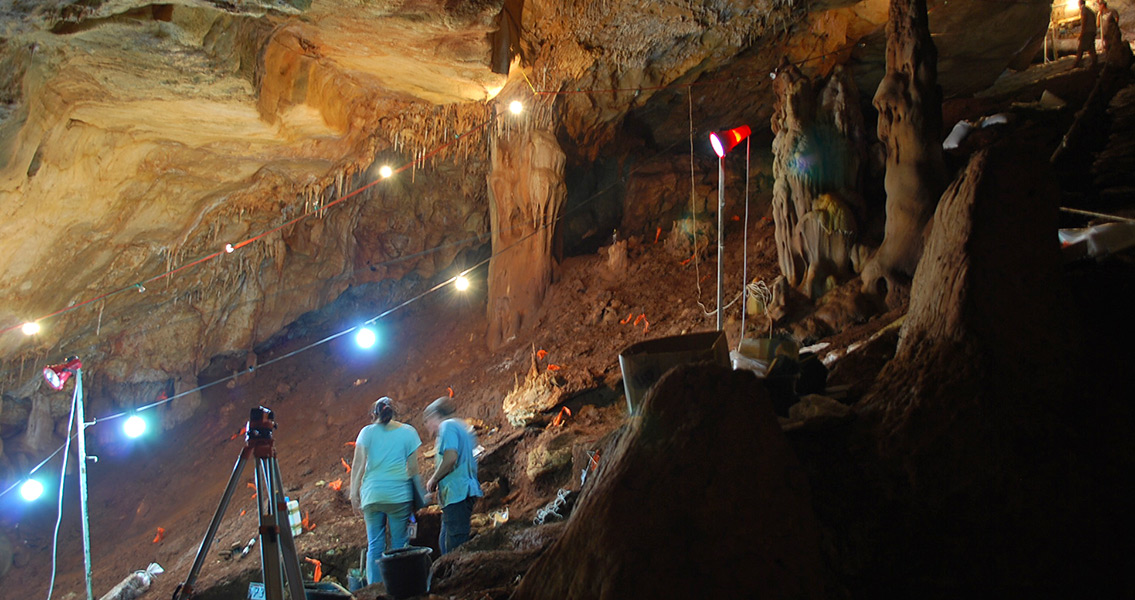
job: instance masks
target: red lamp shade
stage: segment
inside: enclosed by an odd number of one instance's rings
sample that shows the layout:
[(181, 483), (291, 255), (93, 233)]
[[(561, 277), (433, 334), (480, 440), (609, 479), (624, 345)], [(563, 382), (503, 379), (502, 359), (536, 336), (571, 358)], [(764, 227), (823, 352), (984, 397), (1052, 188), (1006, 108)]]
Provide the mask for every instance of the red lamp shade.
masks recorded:
[(82, 367), (81, 361), (76, 355), (68, 358), (62, 363), (45, 367), (43, 372), (46, 381), (54, 390), (62, 390), (67, 380), (74, 374), (76, 370)]
[(748, 137), (751, 132), (750, 128), (746, 125), (741, 126), (728, 130), (710, 133), (710, 139), (711, 145), (718, 156), (722, 158), (727, 154), (741, 141)]

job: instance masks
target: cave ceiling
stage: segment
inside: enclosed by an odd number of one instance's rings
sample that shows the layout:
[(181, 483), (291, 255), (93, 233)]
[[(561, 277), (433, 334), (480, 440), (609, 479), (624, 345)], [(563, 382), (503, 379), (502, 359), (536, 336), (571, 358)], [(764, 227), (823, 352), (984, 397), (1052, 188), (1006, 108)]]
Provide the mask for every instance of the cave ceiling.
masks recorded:
[[(305, 313), (325, 306), (350, 289), (379, 290), (388, 301), (411, 294), (486, 243), (489, 224), (486, 192), (487, 138), (502, 130), (497, 106), (516, 98), (531, 104), (531, 122), (553, 126), (572, 163), (585, 163), (606, 152), (630, 114), (658, 145), (687, 140), (692, 123), (699, 132), (744, 121), (766, 128), (772, 105), (770, 73), (784, 56), (815, 76), (849, 63), (868, 99), (882, 71), (886, 1), (713, 0), (700, 2), (639, 0), (184, 0), (163, 5), (125, 0), (0, 0), (0, 330), (5, 398), (32, 395), (35, 365), (79, 353), (107, 386), (175, 381), (186, 390), (213, 356), (250, 350)], [(939, 46), (941, 79), (947, 95), (971, 93), (987, 86), (1044, 34), (1050, 8), (1047, 2), (931, 1), (931, 26)], [(509, 18), (518, 34), (508, 76), (491, 69), (494, 33)], [(379, 164), (406, 168), (391, 180), (375, 180)], [(41, 333), (24, 337), (17, 326), (41, 317)]]

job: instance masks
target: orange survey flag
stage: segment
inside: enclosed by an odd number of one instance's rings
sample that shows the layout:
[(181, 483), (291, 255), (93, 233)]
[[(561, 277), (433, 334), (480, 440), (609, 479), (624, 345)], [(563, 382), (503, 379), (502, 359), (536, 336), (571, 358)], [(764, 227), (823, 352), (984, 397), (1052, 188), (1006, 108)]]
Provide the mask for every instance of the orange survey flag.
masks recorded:
[(156, 535), (151, 543), (158, 543), (162, 541), (165, 533), (165, 529), (158, 526)]
[(321, 561), (307, 557), (305, 557), (305, 561), (313, 564), (314, 568), (313, 581), (317, 583), (321, 580), (322, 576), (321, 567)]

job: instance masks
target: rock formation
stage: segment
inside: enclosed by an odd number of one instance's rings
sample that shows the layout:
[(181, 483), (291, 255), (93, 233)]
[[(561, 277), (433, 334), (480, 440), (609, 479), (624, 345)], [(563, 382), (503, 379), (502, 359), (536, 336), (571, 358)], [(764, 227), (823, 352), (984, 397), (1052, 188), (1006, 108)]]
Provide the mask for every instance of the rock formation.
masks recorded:
[(795, 66), (784, 63), (775, 82), (777, 102), (771, 125), (776, 136), (773, 142), (775, 179), (772, 204), (780, 269), (788, 283), (799, 288), (814, 299), (853, 275), (853, 250), (863, 210), (860, 188), (861, 167), (866, 151), (863, 118), (859, 111), (858, 92), (848, 71), (838, 67), (817, 95), (812, 84)]
[(941, 104), (942, 94), (937, 82), (937, 50), (930, 36), (925, 0), (891, 0), (887, 32), (887, 71), (874, 96), (874, 104), (879, 113), (877, 133), (886, 150), (885, 168), (886, 220), (883, 243), (861, 273), (865, 289), (891, 298), (902, 294), (907, 288), (922, 253), (924, 229), (946, 184), (946, 175), (941, 146), (942, 124)]
[(996, 576), (998, 581), (1035, 581), (1062, 554), (1065, 542), (1056, 542), (1069, 510), (1064, 482), (1051, 474), (1067, 472), (1059, 466), (1063, 458), (1045, 450), (1066, 437), (1060, 425), (1074, 368), (1067, 357), (1075, 356), (1076, 339), (1069, 322), (1070, 298), (1062, 284), (1056, 231), (1058, 196), (1035, 146), (1025, 142), (977, 152), (944, 194), (913, 281), (909, 308), (895, 355), (856, 409), (877, 427), (875, 435), (883, 458), (893, 465), (907, 489), (910, 514), (895, 518), (917, 546), (906, 561), (920, 569), (985, 589), (994, 584), (981, 578)]
[(703, 365), (677, 367), (661, 379), (644, 400), (641, 419), (634, 421), (583, 492), (564, 533), (530, 568), (512, 598), (519, 600), (542, 598), (689, 598), (712, 597), (812, 598), (831, 597), (820, 555), (820, 536), (810, 503), (808, 487), (778, 425), (766, 392), (751, 373)]
[(496, 348), (513, 339), (533, 323), (553, 274), (554, 260), (552, 253), (557, 221), (566, 196), (564, 177), (565, 156), (552, 133), (543, 129), (524, 128), (494, 139), (492, 145), (492, 169), (488, 177), (493, 256), (489, 265), (489, 327), (487, 342), (489, 348)]

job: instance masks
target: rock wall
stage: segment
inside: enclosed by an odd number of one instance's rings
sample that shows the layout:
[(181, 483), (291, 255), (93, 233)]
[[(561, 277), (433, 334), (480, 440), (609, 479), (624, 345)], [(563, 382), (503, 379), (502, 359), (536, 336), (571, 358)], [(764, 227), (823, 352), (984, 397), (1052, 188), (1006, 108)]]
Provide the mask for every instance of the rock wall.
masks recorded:
[(880, 453), (901, 478), (909, 512), (894, 519), (912, 546), (896, 552), (915, 571), (959, 585), (985, 590), (1045, 580), (1064, 567), (1068, 519), (1080, 510), (1072, 507), (1078, 490), (1065, 453), (1052, 450), (1068, 439), (1061, 414), (1068, 409), (1078, 341), (1069, 317), (1073, 312), (1061, 273), (1056, 231), (1058, 192), (1035, 145), (1027, 141), (977, 152), (943, 196), (912, 284), (910, 303), (895, 354), (857, 409), (875, 428)]
[(644, 399), (641, 418), (634, 421), (587, 485), (569, 520), (565, 533), (530, 567), (513, 596), (515, 600), (569, 598), (822, 598), (834, 594), (820, 558), (820, 536), (803, 473), (781, 432), (765, 389), (750, 372), (701, 365), (677, 367), (664, 376)]

